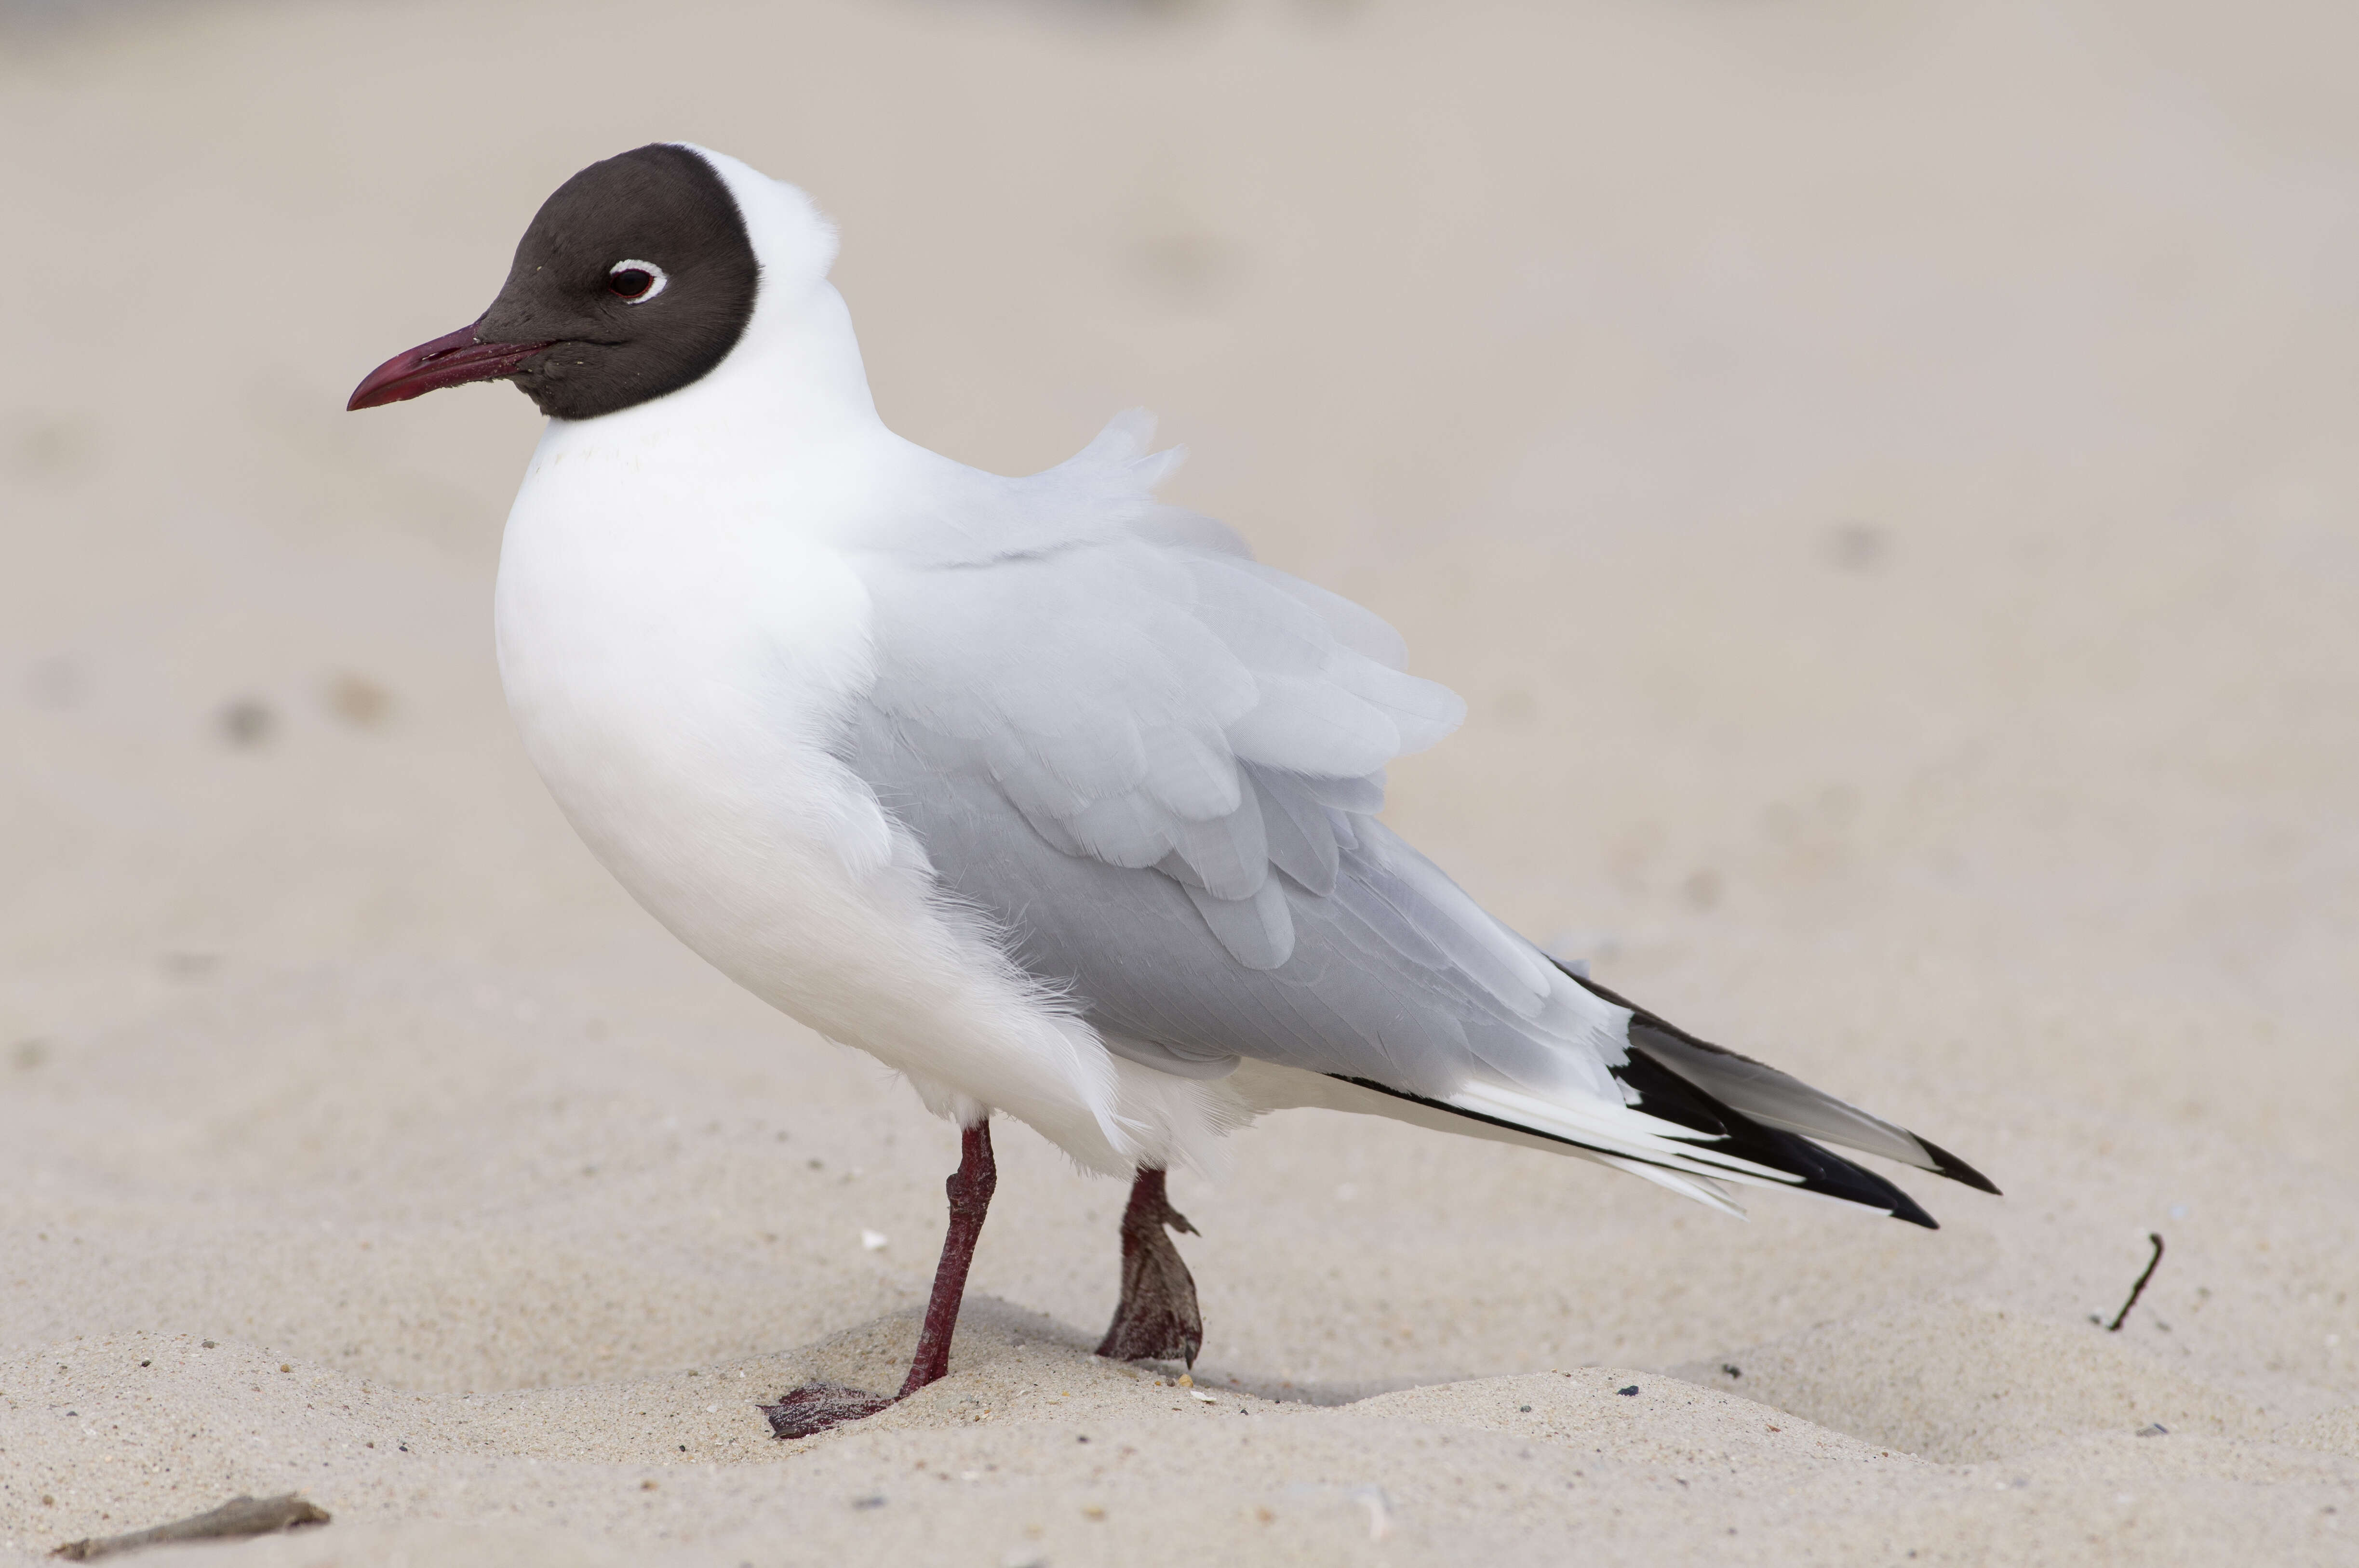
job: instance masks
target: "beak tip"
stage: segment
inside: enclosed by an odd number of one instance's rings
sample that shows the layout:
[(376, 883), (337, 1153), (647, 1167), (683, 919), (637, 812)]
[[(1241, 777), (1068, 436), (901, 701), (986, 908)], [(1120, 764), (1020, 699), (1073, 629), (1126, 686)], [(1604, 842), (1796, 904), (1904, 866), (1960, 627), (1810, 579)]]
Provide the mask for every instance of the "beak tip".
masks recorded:
[(400, 354), (376, 368), (353, 390), (345, 407), (352, 412), (408, 400), (438, 388), (510, 375), (523, 361), (552, 346), (548, 343), (479, 342), (471, 325)]
[(355, 388), (347, 402), (346, 412), (354, 412), (408, 400), (421, 395), (426, 388), (398, 386), (398, 377), (386, 375), (381, 371), (374, 373)]

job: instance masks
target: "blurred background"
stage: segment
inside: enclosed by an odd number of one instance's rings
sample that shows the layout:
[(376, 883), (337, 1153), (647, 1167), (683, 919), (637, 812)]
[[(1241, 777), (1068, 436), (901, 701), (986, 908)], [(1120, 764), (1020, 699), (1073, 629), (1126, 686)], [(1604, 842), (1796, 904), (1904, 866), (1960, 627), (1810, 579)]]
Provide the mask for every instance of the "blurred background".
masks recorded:
[[(1662, 1294), (1587, 1300), (1574, 1340), (1498, 1264), (1366, 1261), (1393, 1292), (1468, 1291), (1562, 1352), (1672, 1359), (1899, 1288), (2017, 1269), (2009, 1289), (2066, 1321), (2117, 1302), (2151, 1223), (2286, 1240), (2201, 1276), (2279, 1335), (2218, 1338), (2219, 1373), (2352, 1386), (2359, 1363), (2331, 1332), (2346, 1285), (2359, 1055), (2349, 1047), (2359, 911), (2359, 9), (2332, 1), (2007, 0), (1899, 6), (1832, 0), (1310, 0), (1126, 5), (885, 0), (11, 5), (0, 11), (0, 201), (11, 254), (0, 412), (0, 1038), (6, 1093), (44, 1125), (104, 1114), (192, 1163), (143, 1167), (60, 1135), (34, 1163), (127, 1182), (245, 1177), (347, 1182), (378, 1120), (445, 1115), (414, 1075), (499, 1103), (452, 1040), (489, 1032), (558, 1082), (594, 1022), (643, 1092), (834, 1096), (883, 1136), (937, 1139), (914, 1103), (771, 1020), (674, 948), (575, 844), (509, 735), (488, 639), (499, 525), (538, 425), (513, 390), (478, 386), (360, 417), (342, 400), (380, 359), (475, 317), (538, 202), (582, 164), (652, 139), (694, 139), (805, 186), (843, 228), (839, 268), (886, 419), (909, 438), (1000, 472), (1060, 461), (1118, 409), (1146, 404), (1192, 454), (1172, 493), (1239, 526), (1265, 558), (1371, 604), (1473, 708), (1458, 737), (1396, 769), (1392, 820), (1513, 924), (1674, 1016), (1919, 1126), (2000, 1177), (2012, 1208), (1940, 1193), (1963, 1235), (1940, 1253), (1780, 1217), (1751, 1234), (1785, 1284), (1697, 1239), (1682, 1266), (1732, 1281), (1668, 1316)], [(1535, 1166), (1389, 1132), (1330, 1141), (1343, 1180), (1264, 1139), (1247, 1168), (1310, 1191), (1363, 1259), (1401, 1232), (1351, 1218), (1350, 1193), (1384, 1192), (1441, 1248), (1469, 1246), (1418, 1173), (1446, 1158), (1524, 1181)], [(983, 1261), (985, 1285), (1087, 1324), (1113, 1288), (1103, 1235)], [(1331, 1256), (1309, 1239), (1251, 1269), (1197, 1266), (1238, 1347), (1249, 1303)], [(452, 1385), (582, 1373), (556, 1341), (411, 1370)], [(1658, 1195), (1553, 1166), (1604, 1227), (1661, 1223)], [(1512, 1361), (1512, 1335), (1354, 1362), (1356, 1377)], [(1266, 1364), (1342, 1377), (1319, 1343), (1270, 1332)], [(935, 1141), (907, 1173), (907, 1231), (933, 1222)], [(178, 1087), (145, 1122), (104, 1097), (146, 1072)]]

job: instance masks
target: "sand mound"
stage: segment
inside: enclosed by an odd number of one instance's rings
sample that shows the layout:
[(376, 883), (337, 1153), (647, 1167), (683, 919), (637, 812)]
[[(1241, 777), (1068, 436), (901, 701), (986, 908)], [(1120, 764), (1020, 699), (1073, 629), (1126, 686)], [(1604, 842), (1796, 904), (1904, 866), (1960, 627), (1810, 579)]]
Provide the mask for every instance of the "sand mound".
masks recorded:
[(1678, 1374), (1880, 1444), (1941, 1462), (1970, 1463), (2008, 1457), (2088, 1432), (2128, 1433), (2160, 1425), (2171, 1433), (2224, 1437), (2262, 1435), (2269, 1424), (2259, 1408), (2180, 1373), (2093, 1325), (2049, 1323), (1995, 1303), (1935, 1300), (1832, 1324), (1717, 1359), (1674, 1368)]

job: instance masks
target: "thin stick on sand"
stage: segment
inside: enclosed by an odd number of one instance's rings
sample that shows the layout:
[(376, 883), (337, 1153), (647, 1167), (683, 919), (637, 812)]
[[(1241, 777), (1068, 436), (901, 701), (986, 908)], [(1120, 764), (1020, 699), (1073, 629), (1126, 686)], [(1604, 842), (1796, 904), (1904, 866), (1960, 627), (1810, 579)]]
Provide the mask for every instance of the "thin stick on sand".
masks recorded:
[(2158, 1268), (2164, 1252), (2164, 1241), (2159, 1234), (2149, 1232), (2148, 1238), (2153, 1247), (2153, 1252), (2147, 1264), (2134, 1284), (2127, 1299), (2111, 1324), (2107, 1325), (2107, 1332), (2118, 1332)]
[(330, 1514), (296, 1493), (260, 1499), (243, 1495), (207, 1512), (141, 1530), (103, 1538), (85, 1539), (60, 1545), (50, 1556), (73, 1561), (85, 1561), (165, 1543), (199, 1540), (249, 1537), (330, 1522)]

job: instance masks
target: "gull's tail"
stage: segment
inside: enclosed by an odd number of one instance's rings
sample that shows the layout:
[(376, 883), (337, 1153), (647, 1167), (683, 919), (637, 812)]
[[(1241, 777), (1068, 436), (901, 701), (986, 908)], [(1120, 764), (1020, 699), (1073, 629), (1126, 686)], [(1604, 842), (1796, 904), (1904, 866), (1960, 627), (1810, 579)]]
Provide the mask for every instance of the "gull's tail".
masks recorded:
[(1936, 1220), (1895, 1184), (1823, 1147), (1831, 1143), (1895, 1160), (1996, 1195), (1996, 1186), (1962, 1161), (1931, 1142), (1756, 1061), (1705, 1042), (1560, 964), (1574, 981), (1603, 1000), (1629, 1011), (1627, 1059), (1608, 1069), (1624, 1088), (1628, 1103), (1602, 1113), (1480, 1085), (1439, 1100), (1357, 1077), (1343, 1079), (1391, 1103), (1364, 1105), (1399, 1119), (1516, 1142), (1535, 1142), (1613, 1165), (1725, 1212), (1742, 1214), (1719, 1184), (1725, 1182), (1806, 1191), (1936, 1229)]

